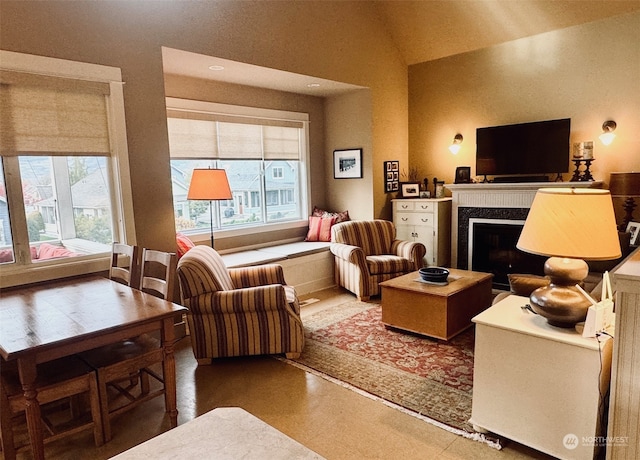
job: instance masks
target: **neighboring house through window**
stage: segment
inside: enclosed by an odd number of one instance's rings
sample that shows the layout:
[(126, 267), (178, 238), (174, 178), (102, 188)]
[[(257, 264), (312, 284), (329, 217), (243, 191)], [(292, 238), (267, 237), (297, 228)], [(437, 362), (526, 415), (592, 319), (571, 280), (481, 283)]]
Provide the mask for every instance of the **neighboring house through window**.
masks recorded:
[(192, 171), (196, 168), (221, 168), (226, 170), (232, 193), (233, 199), (213, 203), (214, 226), (219, 230), (231, 229), (248, 233), (277, 224), (284, 225), (300, 222), (306, 214), (308, 186), (307, 161), (308, 114), (229, 105), (171, 98), (167, 98), (167, 116), (171, 161), (174, 206), (177, 229), (188, 234), (209, 233), (210, 223), (209, 202), (186, 200)]

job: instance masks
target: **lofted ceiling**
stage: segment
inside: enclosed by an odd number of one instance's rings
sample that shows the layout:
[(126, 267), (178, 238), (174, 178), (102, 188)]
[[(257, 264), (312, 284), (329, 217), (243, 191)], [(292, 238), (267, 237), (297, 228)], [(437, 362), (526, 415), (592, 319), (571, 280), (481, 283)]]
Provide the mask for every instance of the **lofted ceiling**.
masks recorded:
[(521, 38), (640, 10), (640, 1), (636, 0), (397, 0), (374, 0), (382, 20), (408, 66), (415, 64), (496, 45)]
[[(538, 34), (640, 10), (640, 0), (369, 0), (375, 9), (407, 65), (415, 64), (463, 53)], [(163, 48), (164, 73), (182, 75), (324, 97), (359, 88), (353, 85), (310, 77), (168, 48)], [(225, 69), (218, 72), (209, 70), (209, 66), (219, 66)]]

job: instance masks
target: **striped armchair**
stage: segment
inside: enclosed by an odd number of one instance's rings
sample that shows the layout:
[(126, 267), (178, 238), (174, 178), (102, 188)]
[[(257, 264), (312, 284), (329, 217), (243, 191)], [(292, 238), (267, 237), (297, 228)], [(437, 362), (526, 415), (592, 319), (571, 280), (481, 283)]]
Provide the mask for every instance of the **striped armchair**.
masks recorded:
[(332, 238), (331, 251), (335, 256), (335, 271), (336, 283), (354, 293), (360, 300), (367, 301), (372, 296), (380, 293), (379, 283), (386, 280), (417, 270), (421, 267), (427, 249), (422, 243), (405, 241), (395, 239), (396, 231), (393, 222), (384, 220), (373, 220), (371, 221), (349, 221), (334, 225), (332, 229)]
[(283, 353), (290, 358), (298, 357), (303, 349), (304, 337), (298, 300), (294, 288), (285, 284), (283, 271), (280, 265), (272, 264), (228, 270), (218, 252), (207, 246), (196, 246), (187, 252), (179, 261), (177, 271), (183, 305), (190, 309), (187, 316), (193, 351), (198, 364), (210, 364), (213, 358), (221, 357)]

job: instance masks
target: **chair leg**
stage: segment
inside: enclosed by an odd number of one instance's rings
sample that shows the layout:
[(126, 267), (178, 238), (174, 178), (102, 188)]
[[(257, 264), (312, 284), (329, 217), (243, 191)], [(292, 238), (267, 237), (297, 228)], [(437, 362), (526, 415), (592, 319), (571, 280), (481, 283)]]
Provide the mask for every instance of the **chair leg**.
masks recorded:
[(97, 382), (99, 398), (100, 409), (100, 413), (102, 418), (102, 427), (104, 435), (102, 440), (105, 442), (109, 442), (112, 436), (111, 431), (108, 400), (107, 385), (106, 379), (103, 372), (100, 370), (96, 371), (97, 377)]
[(199, 366), (202, 365), (211, 365), (212, 363), (212, 358), (201, 358), (196, 360)]
[(12, 420), (11, 412), (7, 395), (1, 384), (0, 385), (0, 446), (5, 460), (14, 460), (16, 456), (13, 433)]
[(139, 376), (140, 378), (141, 394), (145, 395), (149, 393), (150, 389), (149, 376), (147, 372), (143, 369), (142, 369)]
[(91, 414), (94, 425), (94, 442), (97, 447), (104, 445), (104, 432), (99, 391), (95, 372), (89, 382), (90, 390), (90, 406)]
[(357, 299), (358, 301), (367, 302), (370, 300), (370, 296), (357, 296)]

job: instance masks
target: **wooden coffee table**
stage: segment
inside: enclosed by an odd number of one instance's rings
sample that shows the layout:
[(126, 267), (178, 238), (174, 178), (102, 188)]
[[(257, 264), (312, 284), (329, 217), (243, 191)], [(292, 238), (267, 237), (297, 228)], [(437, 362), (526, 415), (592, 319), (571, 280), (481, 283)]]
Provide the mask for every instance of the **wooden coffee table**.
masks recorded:
[(445, 340), (450, 339), (472, 325), (471, 319), (490, 306), (492, 298), (492, 274), (465, 270), (449, 269), (450, 273), (447, 285), (430, 284), (422, 281), (417, 271), (381, 283), (382, 322), (387, 326), (401, 329)]

